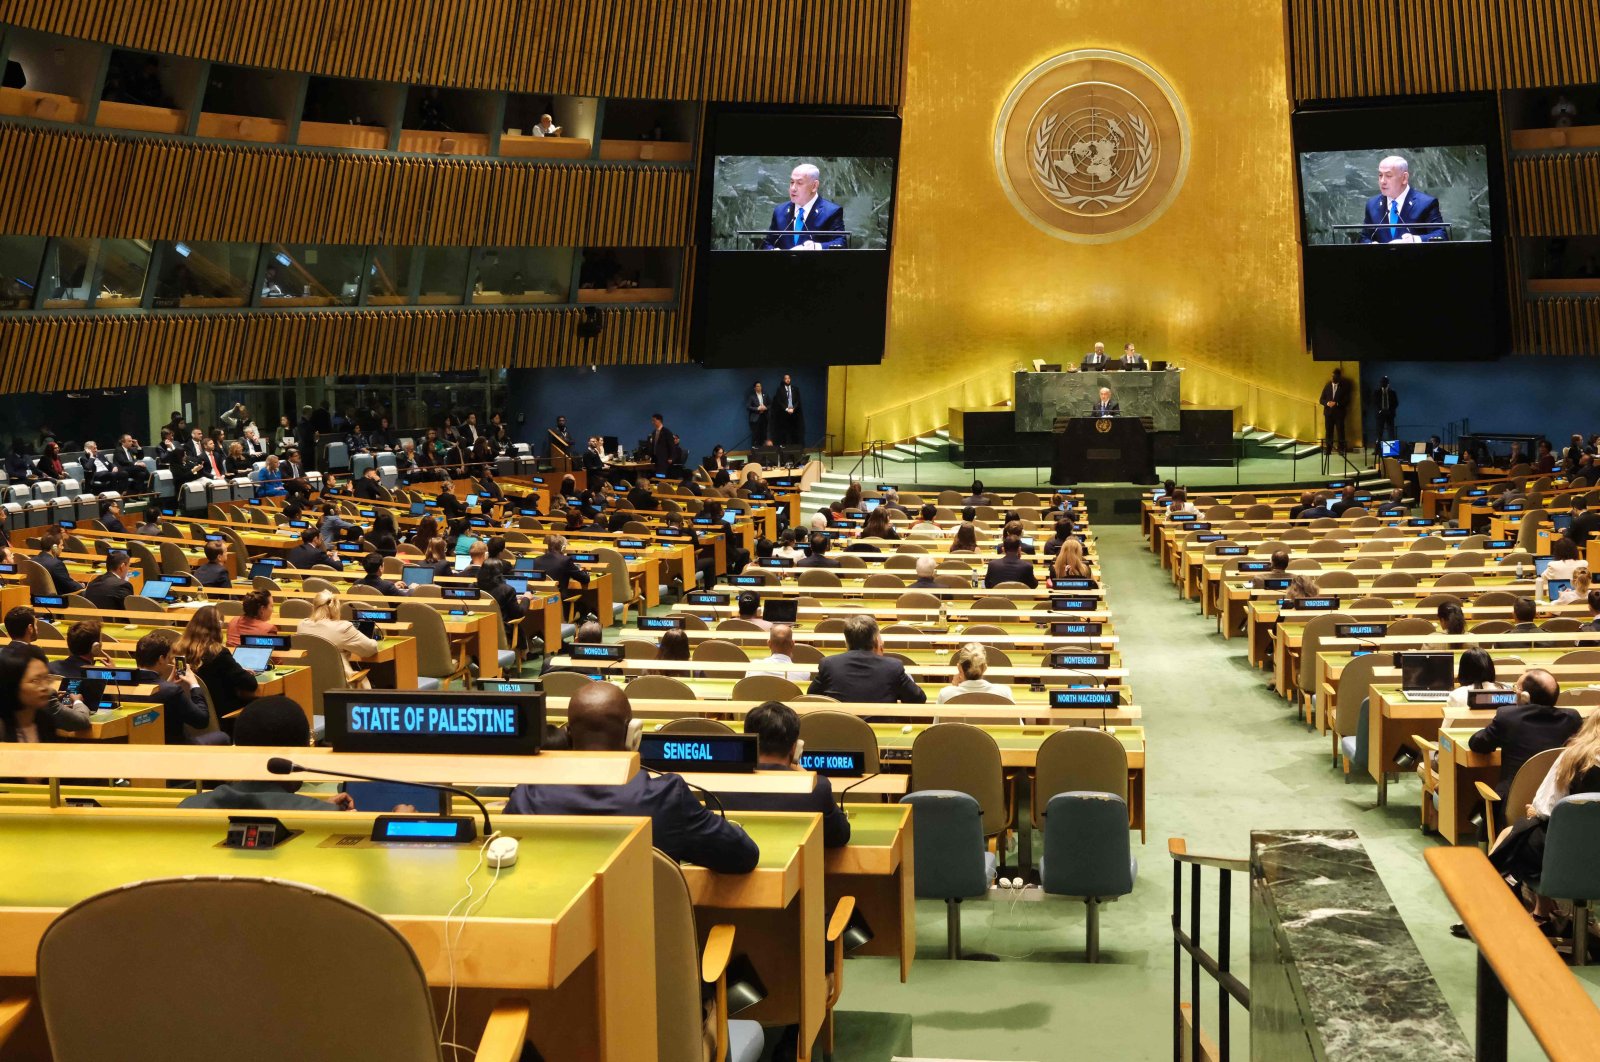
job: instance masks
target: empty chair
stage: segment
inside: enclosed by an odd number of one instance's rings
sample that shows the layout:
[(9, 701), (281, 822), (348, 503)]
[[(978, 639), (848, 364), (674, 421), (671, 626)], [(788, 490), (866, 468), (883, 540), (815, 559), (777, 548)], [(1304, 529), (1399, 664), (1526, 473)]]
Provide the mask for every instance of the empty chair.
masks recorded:
[(571, 697), (580, 689), (594, 681), (588, 675), (575, 672), (552, 671), (544, 675), (541, 680), (541, 686), (547, 697)]
[(1579, 707), (1600, 706), (1600, 688), (1591, 686), (1583, 688), (1564, 689), (1561, 694), (1559, 700), (1561, 707)]
[(780, 675), (772, 674), (752, 674), (739, 679), (734, 685), (731, 692), (731, 699), (738, 701), (750, 700), (757, 701), (785, 701), (793, 699), (804, 692), (796, 683)]
[(883, 565), (886, 570), (914, 570), (917, 562), (917, 556), (902, 551), (886, 558)]
[(653, 851), (652, 928), (655, 946), (656, 983), (657, 1059), (701, 1059), (705, 1049), (706, 1017), (702, 1004), (702, 985), (714, 985), (712, 1023), (715, 1041), (711, 1057), (719, 1062), (758, 1062), (764, 1046), (764, 1032), (759, 1022), (727, 1019), (726, 968), (735, 937), (733, 926), (722, 924), (711, 927), (703, 950), (699, 947), (693, 900), (679, 863), (658, 849)]
[(1462, 599), (1458, 596), (1446, 593), (1440, 592), (1428, 594), (1419, 600), (1418, 608), (1428, 610), (1435, 610), (1441, 605), (1447, 603), (1462, 605)]
[(1006, 611), (1015, 612), (1018, 606), (1014, 600), (1009, 598), (996, 596), (986, 596), (975, 599), (970, 607), (972, 612), (985, 611)]
[(1305, 624), (1302, 635), (1297, 686), (1307, 703), (1314, 705), (1317, 686), (1316, 663), (1318, 650), (1323, 639), (1333, 636), (1335, 625), (1352, 622), (1352, 617), (1342, 613), (1318, 613)]
[(1396, 555), (1391, 564), (1391, 571), (1397, 571), (1403, 569), (1430, 569), (1433, 565), (1433, 558), (1431, 554), (1425, 551), (1413, 551)]
[(637, 638), (627, 638), (620, 641), (623, 648), (625, 659), (639, 659), (652, 660), (656, 658), (657, 652), (656, 645), (646, 640)]
[(418, 668), (418, 688), (425, 691), (447, 689), (452, 681), (465, 680), (468, 674), (468, 648), (464, 642), (458, 653), (452, 654), (451, 644), (439, 611), (430, 605), (419, 602), (401, 600), (396, 603), (398, 621), (409, 625), (417, 644)]
[[(840, 569), (864, 569), (868, 567), (868, 561), (858, 552), (842, 552), (835, 558), (839, 561)], [(825, 571), (828, 569), (820, 569)]]
[(1317, 579), (1318, 590), (1322, 590), (1354, 588), (1359, 585), (1359, 576), (1348, 570), (1331, 570), (1320, 575)]
[(934, 595), (925, 591), (917, 590), (903, 593), (897, 597), (895, 604), (897, 609), (925, 609), (931, 611), (938, 611), (941, 606), (941, 600)]
[(765, 628), (750, 620), (734, 617), (719, 621), (716, 627), (717, 631), (740, 632), (764, 632)]
[(1534, 887), (1539, 893), (1551, 899), (1571, 901), (1573, 905), (1574, 936), (1572, 953), (1575, 965), (1586, 965), (1588, 935), (1589, 901), (1600, 897), (1600, 861), (1595, 860), (1595, 853), (1600, 850), (1600, 793), (1585, 793), (1568, 796), (1556, 804), (1548, 823), (1541, 879)]
[[(230, 876), (149, 880), (115, 888), (73, 905), (45, 927), (37, 948), (37, 995), (53, 1058), (61, 1062), (219, 1057), (248, 1062), (282, 1059), (382, 1058), (391, 1062), (437, 1062), (441, 1058), (431, 990), (419, 959), (398, 929), (372, 911), (320, 889), (284, 880)], [(496, 1005), (479, 1047), (478, 1059), (515, 1059), (521, 1056), (528, 1022), (527, 1003), (503, 1001)], [(350, 981), (340, 992), (308, 992), (298, 951), (305, 940), (332, 950)], [(270, 1035), (239, 1036), (237, 1008), (242, 997), (263, 1014), (292, 1015), (292, 1020), (274, 1021)], [(82, 989), (109, 969), (139, 970), (139, 974), (102, 999)], [(170, 985), (184, 983), (185, 1006), (170, 1006)]]
[(1541, 626), (1541, 630), (1554, 633), (1562, 633), (1575, 632), (1582, 629), (1582, 625), (1577, 618), (1567, 616), (1558, 616), (1545, 621)]
[(1367, 595), (1349, 601), (1346, 606), (1353, 611), (1376, 608), (1387, 608), (1389, 604), (1389, 599), (1374, 595)]
[(1391, 540), (1379, 538), (1374, 536), (1361, 543), (1356, 552), (1361, 555), (1372, 555), (1393, 553), (1397, 544)]
[(1070, 727), (1051, 734), (1038, 748), (1032, 804), (1032, 821), (1035, 828), (1043, 826), (1045, 808), (1056, 794), (1075, 791), (1102, 792), (1127, 797), (1128, 771), (1126, 750), (1114, 736), (1102, 730), (1084, 727)]
[(725, 662), (748, 663), (750, 658), (743, 648), (731, 642), (719, 639), (710, 639), (701, 642), (693, 648), (691, 659), (698, 662)]
[(706, 718), (676, 718), (658, 727), (659, 732), (666, 732), (701, 736), (725, 736), (732, 735), (736, 732), (723, 721)]
[(826, 618), (817, 622), (813, 628), (814, 633), (842, 633), (845, 627), (846, 619), (836, 616)]
[(818, 647), (809, 643), (796, 642), (790, 659), (795, 663), (804, 664), (819, 664), (825, 656)]
[[(1593, 664), (1600, 665), (1600, 649), (1586, 648), (1584, 649), (1576, 649), (1563, 653), (1552, 662), (1556, 665), (1573, 664)], [(1567, 703), (1566, 694), (1564, 691), (1561, 702), (1564, 707)], [(1543, 629), (1551, 630), (1547, 624)]]
[(1490, 591), (1476, 596), (1474, 600), (1475, 605), (1480, 608), (1491, 607), (1511, 607), (1515, 602), (1518, 595), (1505, 591)]
[(1381, 571), (1386, 567), (1382, 558), (1370, 556), (1357, 556), (1349, 561), (1345, 570), (1352, 573), (1360, 571)]
[(1286, 566), (1287, 571), (1319, 571), (1322, 564), (1314, 558), (1307, 556), (1293, 557)]
[(999, 747), (991, 734), (977, 727), (962, 723), (943, 723), (923, 730), (913, 743), (910, 791), (953, 790), (969, 794), (977, 801), (982, 813), (983, 835), (989, 837), (1004, 833), (1012, 817), (1007, 805)]
[(1487, 635), (1506, 633), (1511, 630), (1512, 624), (1509, 620), (1501, 619), (1488, 619), (1472, 625), (1469, 629), (1470, 633)]
[(1487, 562), (1485, 555), (1478, 550), (1459, 548), (1446, 559), (1445, 568), (1451, 568), (1484, 567)]
[(123, 603), (125, 611), (131, 612), (165, 614), (167, 609), (161, 602), (135, 594), (126, 598)]
[(1387, 630), (1388, 636), (1408, 636), (1427, 635), (1435, 633), (1435, 625), (1425, 617), (1401, 617), (1389, 623)]
[(837, 587), (841, 585), (840, 577), (832, 570), (824, 568), (806, 568), (798, 577), (797, 584), (801, 586), (812, 586)]
[(903, 579), (891, 572), (870, 572), (864, 579), (863, 586), (870, 588), (884, 588), (888, 589), (903, 588), (905, 584)]
[(1475, 587), (1475, 578), (1471, 573), (1456, 571), (1440, 575), (1433, 583), (1434, 588), (1463, 587)]
[[(1339, 764), (1339, 755), (1347, 739), (1354, 738), (1361, 703), (1369, 697), (1375, 671), (1380, 665), (1388, 666), (1392, 659), (1387, 653), (1375, 652), (1355, 657), (1345, 664), (1341, 672), (1339, 681), (1333, 689), (1333, 704), (1325, 707), (1325, 718), (1330, 724), (1335, 765)], [(1364, 759), (1358, 766), (1365, 770)], [(1350, 765), (1347, 761), (1345, 768), (1349, 773)]]
[(310, 617), (311, 611), (311, 601), (305, 598), (289, 598), (282, 601), (278, 606), (278, 614), (285, 619), (305, 619)]
[[(913, 848), (913, 870), (915, 894), (918, 898), (942, 899), (947, 905), (947, 958), (960, 959), (961, 936), (960, 907), (962, 900), (985, 896), (996, 874), (996, 857), (985, 845), (984, 817), (978, 801), (966, 792), (950, 790), (921, 790), (903, 796), (900, 802), (913, 806), (912, 825), (916, 842)], [(943, 724), (926, 732), (963, 724)]]
[(1102, 792), (1062, 792), (1051, 798), (1045, 809), (1044, 852), (1039, 862), (1042, 889), (1047, 893), (1083, 899), (1086, 905), (1086, 961), (1096, 963), (1099, 958), (1099, 904), (1132, 893), (1138, 867), (1130, 852), (1127, 803), (1124, 797)]
[(634, 678), (627, 684), (625, 691), (630, 698), (649, 699), (692, 700), (696, 699), (695, 691), (685, 682), (671, 676), (645, 675)]
[[(305, 662), (311, 670), (312, 688), (311, 710), (314, 718), (325, 716), (324, 703), (324, 690), (349, 688), (352, 684), (347, 674), (344, 654), (331, 642), (317, 635), (295, 633), (290, 635), (290, 646), (304, 654)], [(366, 672), (358, 672), (363, 678)]]

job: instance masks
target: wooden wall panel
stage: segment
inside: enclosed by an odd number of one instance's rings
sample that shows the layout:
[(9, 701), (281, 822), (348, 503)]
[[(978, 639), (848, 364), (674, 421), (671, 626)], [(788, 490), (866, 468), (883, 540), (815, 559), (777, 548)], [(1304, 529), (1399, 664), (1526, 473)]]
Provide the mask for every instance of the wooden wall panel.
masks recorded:
[(72, 3), (0, 0), (0, 22), (137, 49), (185, 55), (220, 62), (348, 77), (489, 89), (606, 96), (892, 105), (900, 103), (902, 57), (910, 0), (361, 0), (76, 0)]
[(1516, 156), (1511, 159), (1508, 198), (1512, 216), (1512, 231), (1523, 236), (1567, 236), (1600, 234), (1600, 152), (1585, 151)]
[(674, 309), (602, 309), (603, 332), (591, 341), (576, 338), (580, 310), (424, 310), (384, 312), (279, 311), (128, 315), (53, 314), (0, 319), (0, 391), (15, 392), (211, 380), (271, 379), (312, 375), (441, 371), (487, 367), (534, 368), (560, 366), (685, 363), (686, 317)]
[(262, 242), (433, 244), (503, 246), (680, 246), (689, 242), (694, 207), (692, 170), (667, 167), (406, 158), (234, 146), (0, 124), (0, 233)]
[(1296, 101), (1536, 87), (1600, 82), (1600, 5), (1591, 0), (1333, 0), (1286, 0), (1289, 81), (1290, 95)]

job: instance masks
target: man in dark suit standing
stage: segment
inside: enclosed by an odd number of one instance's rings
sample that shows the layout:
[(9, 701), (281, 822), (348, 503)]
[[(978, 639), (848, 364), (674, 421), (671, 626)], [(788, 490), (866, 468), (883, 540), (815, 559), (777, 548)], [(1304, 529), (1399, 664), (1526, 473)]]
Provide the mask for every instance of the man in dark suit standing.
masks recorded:
[(825, 694), (843, 702), (862, 703), (926, 703), (926, 694), (911, 678), (898, 660), (883, 655), (883, 645), (876, 620), (870, 616), (852, 615), (846, 622), (844, 633), (847, 651), (824, 658), (807, 691), (811, 694)]
[(593, 436), (588, 439), (588, 444), (581, 456), (581, 466), (586, 475), (586, 481), (591, 489), (597, 489), (607, 482), (607, 470), (600, 437)]
[(1403, 157), (1389, 156), (1379, 163), (1379, 193), (1366, 201), (1364, 219), (1368, 227), (1361, 229), (1361, 243), (1409, 243), (1442, 241), (1448, 238), (1437, 198), (1409, 187), (1409, 165)]
[(1335, 367), (1328, 382), (1324, 387), (1319, 397), (1319, 403), (1323, 410), (1325, 429), (1323, 443), (1324, 454), (1330, 452), (1336, 444), (1340, 453), (1347, 451), (1345, 418), (1351, 395), (1351, 385), (1343, 377), (1341, 368)]
[(650, 446), (656, 473), (667, 473), (672, 465), (674, 449), (673, 435), (665, 426), (662, 414), (656, 413), (651, 415), (653, 427)]
[(129, 554), (121, 550), (114, 550), (107, 554), (105, 562), (106, 571), (91, 581), (83, 591), (83, 595), (94, 607), (104, 610), (124, 610), (126, 599), (133, 594), (133, 586), (129, 580), (130, 568)]
[[(672, 858), (697, 864), (717, 873), (742, 874), (754, 870), (759, 858), (759, 848), (741, 827), (703, 806), (678, 774), (651, 774), (640, 770), (624, 785), (520, 785), (513, 790), (505, 810), (515, 815), (575, 815), (648, 816), (652, 823), (652, 844)], [(621, 752), (638, 747), (640, 729), (634, 722), (626, 694), (608, 682), (587, 683), (569, 699), (566, 731), (572, 750)]]
[(1098, 399), (1092, 410), (1092, 415), (1098, 418), (1112, 417), (1120, 415), (1120, 403), (1115, 399), (1111, 390), (1106, 387), (1099, 388)]
[(1469, 748), (1478, 754), (1501, 750), (1500, 780), (1496, 787), (1502, 799), (1506, 798), (1518, 769), (1530, 758), (1542, 751), (1563, 746), (1579, 729), (1582, 719), (1574, 709), (1555, 707), (1560, 694), (1559, 683), (1549, 671), (1537, 668), (1526, 671), (1518, 683), (1519, 703), (1498, 709), (1489, 724), (1469, 737)]
[(1021, 539), (1018, 535), (1006, 534), (1002, 542), (1002, 556), (989, 561), (983, 585), (989, 590), (1004, 582), (1019, 582), (1031, 589), (1036, 588), (1038, 583), (1032, 564), (1021, 558)]
[(759, 448), (770, 439), (768, 429), (770, 409), (761, 383), (756, 381), (751, 392), (747, 397), (747, 411), (752, 449)]
[(1396, 418), (1399, 402), (1398, 393), (1391, 387), (1387, 376), (1382, 376), (1379, 388), (1374, 392), (1373, 399), (1376, 421), (1376, 439), (1380, 441), (1396, 439)]
[(790, 374), (785, 373), (774, 395), (774, 405), (771, 420), (773, 441), (779, 447), (803, 445), (804, 428), (803, 413), (800, 394)]
[[(764, 245), (766, 249), (803, 250), (838, 249), (847, 246), (843, 207), (819, 196), (820, 171), (815, 165), (804, 163), (795, 167), (790, 176), (788, 201), (775, 206)], [(827, 233), (839, 233), (831, 237)]]

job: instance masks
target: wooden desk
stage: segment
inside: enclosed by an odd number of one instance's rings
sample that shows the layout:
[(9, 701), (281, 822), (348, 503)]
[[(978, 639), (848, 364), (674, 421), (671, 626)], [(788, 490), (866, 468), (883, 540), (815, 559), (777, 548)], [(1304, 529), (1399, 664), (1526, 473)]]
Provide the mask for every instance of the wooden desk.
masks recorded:
[(845, 810), (851, 825), (851, 843), (841, 848), (824, 850), (826, 907), (830, 914), (841, 896), (855, 896), (857, 912), (874, 928), (874, 937), (857, 954), (891, 956), (899, 959), (901, 983), (906, 983), (915, 954), (915, 918), (913, 821), (910, 805), (846, 803)]
[(798, 1059), (806, 1060), (822, 1026), (826, 1000), (824, 965), (825, 917), (824, 855), (820, 814), (811, 813), (782, 813), (739, 811), (727, 816), (744, 827), (761, 850), (757, 869), (747, 875), (722, 875), (690, 864), (682, 867), (695, 906), (701, 944), (712, 924), (731, 923), (736, 927), (736, 949), (749, 955), (767, 987), (768, 997), (742, 1015), (768, 1026), (799, 1025)]
[(1438, 731), (1439, 745), (1438, 833), (1448, 844), (1477, 843), (1477, 832), (1469, 820), (1483, 804), (1474, 784), (1481, 781), (1492, 787), (1500, 780), (1500, 754), (1498, 750), (1485, 754), (1472, 752), (1467, 744), (1471, 735), (1492, 719), (1494, 712), (1463, 712), (1456, 719), (1472, 719), (1480, 725), (1473, 726), (1442, 728)]
[[(330, 891), (381, 914), (407, 939), (431, 985), (463, 987), (463, 1026), (481, 1029), (481, 1016), (502, 997), (526, 997), (534, 1009), (533, 1038), (546, 1057), (648, 1060), (656, 1057), (654, 942), (650, 904), (639, 901), (653, 889), (648, 819), (502, 816), (500, 827), (521, 840), (520, 864), (502, 872), (482, 907), (462, 922), (453, 964), (445, 949), (445, 921), (479, 856), (475, 844), (446, 849), (331, 845), (334, 837), (369, 834), (372, 816), (340, 812), (276, 813), (288, 826), (306, 831), (278, 849), (251, 852), (220, 847), (227, 811), (0, 808), (0, 863), (10, 868), (0, 883), (0, 977), (34, 978), (37, 945), (45, 929), (65, 909), (90, 896), (137, 880), (194, 875), (261, 875), (288, 879)], [(820, 929), (814, 950), (820, 974)]]

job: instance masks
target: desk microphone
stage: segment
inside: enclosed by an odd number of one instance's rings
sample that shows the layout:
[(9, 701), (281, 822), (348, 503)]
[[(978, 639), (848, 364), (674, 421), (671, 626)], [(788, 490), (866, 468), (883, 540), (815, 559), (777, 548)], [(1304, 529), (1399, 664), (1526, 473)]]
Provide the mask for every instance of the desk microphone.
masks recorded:
[(415, 786), (464, 796), (474, 804), (482, 814), (485, 838), (492, 837), (494, 833), (487, 808), (478, 797), (465, 789), (441, 784), (370, 776), (316, 767), (302, 766), (285, 757), (271, 757), (267, 762), (267, 770), (274, 775), (285, 775), (297, 773), (310, 773), (353, 780)]
[(879, 772), (874, 772), (865, 775), (861, 778), (840, 790), (837, 795), (839, 811), (843, 814), (845, 813), (845, 795), (854, 788), (874, 778), (878, 777)]

